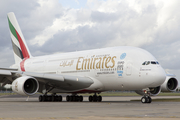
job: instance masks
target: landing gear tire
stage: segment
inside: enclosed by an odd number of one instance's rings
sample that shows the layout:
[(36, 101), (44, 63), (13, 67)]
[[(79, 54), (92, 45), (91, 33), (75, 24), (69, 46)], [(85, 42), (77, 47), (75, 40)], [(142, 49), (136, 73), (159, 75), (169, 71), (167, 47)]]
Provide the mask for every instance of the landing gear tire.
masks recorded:
[(62, 101), (62, 96), (60, 94), (59, 96), (55, 96), (57, 97), (57, 101), (60, 102)]
[(52, 96), (51, 101), (52, 99), (52, 102), (56, 101), (56, 96)]
[(47, 101), (50, 101), (48, 102), (52, 101), (52, 96), (47, 96)]
[(83, 100), (83, 96), (79, 96), (79, 101), (82, 102)]
[(151, 97), (149, 96), (145, 96), (141, 98), (141, 102), (144, 103), (151, 103), (152, 101)]
[(47, 97), (48, 96), (44, 95), (42, 97), (42, 102), (43, 102), (47, 101)]
[(66, 101), (69, 102), (70, 100), (70, 96), (68, 94), (66, 97)]
[(45, 95), (40, 95), (39, 98), (39, 102), (47, 102), (45, 101), (50, 102), (58, 102), (56, 101), (61, 102), (62, 100), (62, 96), (61, 95), (57, 96), (59, 95), (47, 95), (49, 96)]
[(146, 97), (142, 97), (141, 100), (142, 103), (147, 103), (147, 98)]
[(102, 100), (102, 96), (92, 95), (94, 96), (89, 96), (89, 102), (101, 102)]
[(148, 96), (148, 103), (151, 103), (152, 101), (151, 97)]
[(93, 100), (93, 96), (89, 96), (89, 102), (92, 102)]
[(97, 102), (97, 96), (95, 95), (93, 95), (93, 102)]
[(80, 96), (76, 95), (78, 96), (73, 95), (69, 96), (70, 95), (66, 96), (66, 101), (69, 102), (82, 102), (83, 100), (83, 96)]
[(100, 102), (102, 101), (102, 96), (97, 96), (97, 101)]
[(39, 97), (39, 102), (43, 102), (43, 96), (41, 94)]

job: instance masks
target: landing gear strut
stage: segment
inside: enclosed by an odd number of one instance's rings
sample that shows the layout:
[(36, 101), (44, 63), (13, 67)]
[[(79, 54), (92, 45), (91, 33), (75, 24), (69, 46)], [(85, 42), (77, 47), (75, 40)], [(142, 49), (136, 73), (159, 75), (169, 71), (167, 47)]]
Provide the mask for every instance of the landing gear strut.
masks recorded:
[(99, 95), (98, 97), (96, 94), (92, 96), (89, 96), (89, 102), (101, 102), (102, 100), (102, 96)]

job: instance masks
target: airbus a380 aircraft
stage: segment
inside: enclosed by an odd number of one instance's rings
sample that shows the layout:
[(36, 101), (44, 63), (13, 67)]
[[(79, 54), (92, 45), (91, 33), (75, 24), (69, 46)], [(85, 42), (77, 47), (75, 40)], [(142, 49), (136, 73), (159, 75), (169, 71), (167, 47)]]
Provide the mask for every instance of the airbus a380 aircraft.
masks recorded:
[[(89, 97), (90, 102), (94, 101), (94, 102), (98, 101), (101, 102), (102, 98), (99, 94), (102, 92), (112, 90), (134, 90), (138, 93), (143, 94), (141, 101), (144, 103), (150, 103), (151, 99), (150, 95), (144, 93), (154, 93), (158, 91), (163, 83), (167, 86), (171, 86), (168, 82), (170, 78), (165, 81), (166, 75), (164, 71), (155, 58), (148, 52), (142, 49), (134, 47), (129, 47), (125, 46), (99, 49), (82, 51), (49, 55), (46, 56), (34, 57), (31, 55), (24, 38), (20, 28), (16, 19), (14, 13), (8, 13), (8, 19), (13, 48), (15, 63), (11, 68), (0, 68), (0, 81), (3, 86), (7, 84), (12, 84), (13, 91), (19, 94), (29, 96), (39, 92), (44, 94), (39, 96), (39, 101), (62, 101), (62, 96), (56, 93), (70, 93), (73, 95), (65, 97), (67, 101), (83, 101), (83, 97), (77, 95), (80, 93), (94, 93), (94, 95)], [(145, 91), (142, 91), (147, 88), (150, 88)], [(47, 95), (48, 93), (52, 93), (51, 95)]]

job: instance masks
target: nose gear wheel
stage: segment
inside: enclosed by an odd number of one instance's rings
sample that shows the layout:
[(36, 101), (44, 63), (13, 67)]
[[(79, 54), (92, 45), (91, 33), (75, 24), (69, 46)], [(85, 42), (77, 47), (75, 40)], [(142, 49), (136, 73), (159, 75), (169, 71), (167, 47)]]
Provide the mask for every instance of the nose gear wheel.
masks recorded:
[(141, 102), (144, 103), (151, 103), (152, 101), (151, 97), (149, 96), (144, 96), (141, 98)]

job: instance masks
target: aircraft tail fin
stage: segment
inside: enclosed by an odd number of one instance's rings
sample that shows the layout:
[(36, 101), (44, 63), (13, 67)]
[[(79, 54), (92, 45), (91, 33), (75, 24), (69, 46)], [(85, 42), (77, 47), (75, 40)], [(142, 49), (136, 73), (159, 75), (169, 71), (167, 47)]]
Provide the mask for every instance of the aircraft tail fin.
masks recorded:
[(8, 20), (10, 32), (12, 43), (14, 55), (15, 61), (16, 64), (21, 62), (23, 59), (27, 59), (31, 57), (31, 55), (28, 48), (23, 35), (18, 23), (14, 13), (13, 12), (9, 12), (7, 16), (8, 16)]

